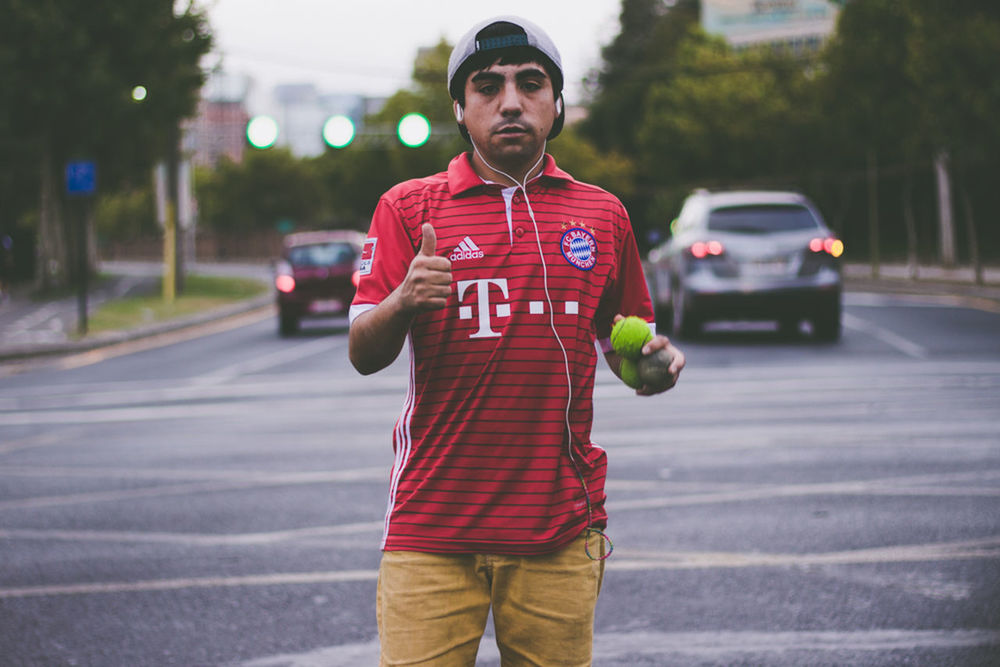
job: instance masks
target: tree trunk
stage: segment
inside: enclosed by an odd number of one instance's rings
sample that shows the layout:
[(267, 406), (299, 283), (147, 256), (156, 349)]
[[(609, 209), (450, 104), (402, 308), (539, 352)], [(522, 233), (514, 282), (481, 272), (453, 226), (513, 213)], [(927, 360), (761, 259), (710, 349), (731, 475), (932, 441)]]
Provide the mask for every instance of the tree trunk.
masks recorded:
[(36, 259), (35, 282), (36, 289), (44, 291), (68, 286), (69, 282), (68, 245), (62, 220), (59, 171), (56, 165), (50, 143), (46, 140), (43, 144), (40, 169), (40, 202)]
[(954, 229), (952, 213), (953, 212), (949, 172), (949, 157), (948, 152), (943, 150), (935, 158), (935, 171), (938, 195), (940, 253), (942, 265), (947, 268), (954, 266), (955, 262), (955, 252)]
[(879, 264), (880, 260), (878, 204), (878, 178), (877, 157), (874, 150), (868, 150), (868, 196), (869, 240), (869, 250), (871, 266), (871, 273), (873, 278), (878, 278), (880, 270)]
[(904, 176), (902, 192), (902, 209), (907, 239), (908, 274), (911, 279), (916, 280), (919, 276), (919, 262), (917, 236), (912, 199), (913, 184), (911, 170), (907, 165), (904, 169)]
[(974, 215), (971, 198), (964, 178), (959, 185), (959, 190), (962, 202), (968, 240), (970, 261), (973, 267), (975, 283), (979, 286), (984, 284), (983, 268), (978, 246), (978, 237), (975, 224)]

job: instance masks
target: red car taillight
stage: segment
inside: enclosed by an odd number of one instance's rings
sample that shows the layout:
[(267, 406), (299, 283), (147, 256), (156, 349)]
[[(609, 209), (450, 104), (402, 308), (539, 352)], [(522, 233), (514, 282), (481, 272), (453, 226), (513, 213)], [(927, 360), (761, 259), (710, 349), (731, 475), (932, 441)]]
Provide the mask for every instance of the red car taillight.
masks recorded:
[(825, 238), (813, 238), (809, 244), (809, 248), (812, 252), (819, 253), (824, 252), (835, 258), (840, 257), (844, 251), (844, 245), (842, 241), (833, 237)]
[(289, 293), (294, 291), (296, 284), (293, 276), (285, 274), (276, 276), (275, 281), (276, 288), (283, 293)]
[(688, 250), (693, 257), (697, 259), (703, 259), (709, 256), (720, 256), (724, 253), (724, 248), (721, 242), (713, 240), (705, 242), (698, 241), (692, 244)]

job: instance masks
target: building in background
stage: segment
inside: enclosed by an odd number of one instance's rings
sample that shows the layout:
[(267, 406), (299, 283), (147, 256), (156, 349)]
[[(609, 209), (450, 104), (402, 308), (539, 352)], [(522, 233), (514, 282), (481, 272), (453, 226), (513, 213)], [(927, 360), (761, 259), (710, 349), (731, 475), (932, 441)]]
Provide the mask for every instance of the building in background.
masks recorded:
[(252, 83), (249, 77), (242, 75), (232, 75), (220, 72), (213, 72), (203, 87), (196, 116), (185, 125), (184, 148), (193, 163), (200, 166), (214, 166), (224, 157), (237, 163), (241, 162), (246, 148), (246, 127), (250, 117), (247, 108), (247, 101)]
[(838, 3), (825, 0), (701, 0), (702, 24), (706, 32), (722, 36), (734, 48), (767, 45), (790, 48), (797, 53), (815, 52), (834, 33), (839, 7)]

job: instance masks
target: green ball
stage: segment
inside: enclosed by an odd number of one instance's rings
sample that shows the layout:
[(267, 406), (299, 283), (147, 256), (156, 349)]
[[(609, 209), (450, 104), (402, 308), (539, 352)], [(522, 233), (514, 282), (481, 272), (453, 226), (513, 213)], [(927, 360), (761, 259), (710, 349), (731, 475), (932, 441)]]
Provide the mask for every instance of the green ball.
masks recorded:
[(643, 386), (643, 383), (639, 377), (637, 363), (627, 358), (622, 358), (620, 369), (620, 377), (625, 384), (633, 389), (637, 389)]
[(614, 324), (611, 333), (611, 342), (614, 349), (621, 357), (634, 361), (638, 360), (641, 355), (642, 348), (652, 337), (649, 325), (645, 320), (636, 316), (628, 316)]
[(667, 349), (660, 349), (650, 354), (643, 356), (636, 363), (637, 375), (640, 383), (655, 392), (663, 391), (669, 387), (673, 379), (669, 371), (669, 367), (673, 359)]

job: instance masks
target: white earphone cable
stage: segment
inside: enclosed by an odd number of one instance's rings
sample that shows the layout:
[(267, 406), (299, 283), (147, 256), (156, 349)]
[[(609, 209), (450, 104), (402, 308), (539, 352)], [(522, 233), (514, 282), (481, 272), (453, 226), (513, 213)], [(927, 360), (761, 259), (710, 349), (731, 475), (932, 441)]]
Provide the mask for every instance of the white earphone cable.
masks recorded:
[[(568, 353), (555, 325), (554, 308), (549, 290), (547, 268), (537, 223), (530, 201), (526, 186), (529, 176), (544, 159), (547, 141), (543, 142), (543, 149), (538, 160), (525, 174), (523, 181), (519, 181), (509, 174), (491, 165), (480, 152), (470, 136), (470, 142), (476, 155), (489, 169), (509, 179), (523, 194), (528, 212), (533, 225), (537, 249), (543, 273), (543, 284), (549, 315), (550, 328), (562, 352), (567, 386), (567, 398), (564, 415), (567, 439), (566, 448), (568, 456), (583, 488), (587, 510), (585, 549), (586, 555), (593, 560), (603, 560), (610, 556), (614, 548), (613, 541), (601, 530), (592, 526), (592, 507), (586, 482), (581, 469), (573, 453), (573, 439), (570, 415), (573, 393), (572, 378), (569, 365)], [(591, 555), (589, 536), (594, 533), (609, 545), (608, 551), (600, 556)]]

